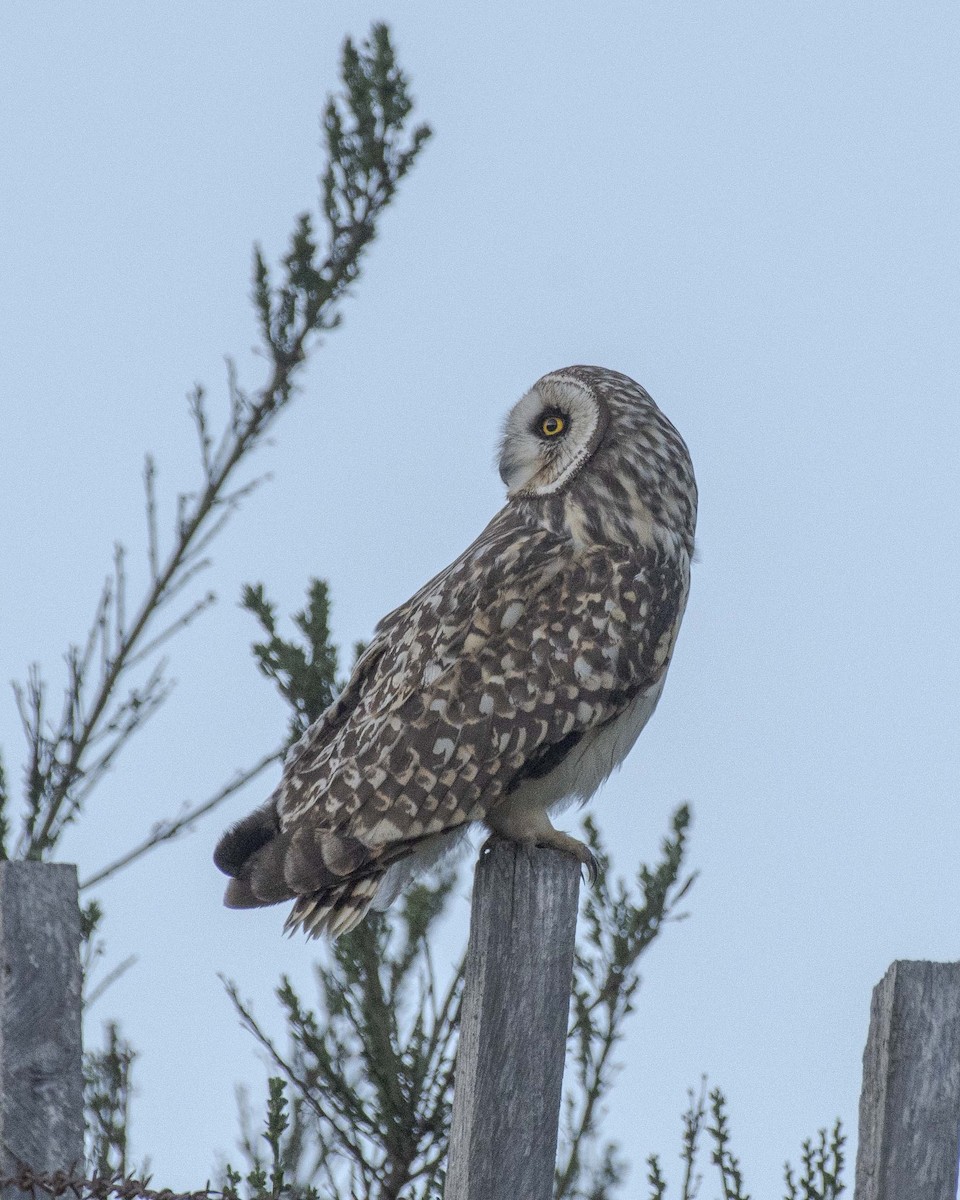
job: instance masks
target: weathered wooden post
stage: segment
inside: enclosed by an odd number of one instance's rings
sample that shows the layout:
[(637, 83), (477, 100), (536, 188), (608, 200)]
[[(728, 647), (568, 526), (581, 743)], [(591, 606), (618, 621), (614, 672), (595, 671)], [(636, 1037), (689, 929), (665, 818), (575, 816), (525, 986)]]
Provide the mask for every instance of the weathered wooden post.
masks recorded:
[[(36, 1172), (83, 1170), (83, 1092), (81, 1042), (81, 1008), (80, 921), (76, 867), (35, 862), (4, 862), (0, 864), (0, 1177), (13, 1177), (24, 1163)], [(13, 1187), (2, 1191), (3, 1200), (24, 1195)]]
[(864, 1056), (863, 1085), (860, 1104), (855, 1200), (955, 1200), (957, 1189), (960, 1148), (960, 964), (896, 960), (873, 991), (869, 1034)]
[(456, 1075), (445, 1200), (551, 1200), (553, 1187), (578, 904), (580, 866), (572, 857), (550, 849), (535, 849), (498, 841), (480, 859), (475, 876)]

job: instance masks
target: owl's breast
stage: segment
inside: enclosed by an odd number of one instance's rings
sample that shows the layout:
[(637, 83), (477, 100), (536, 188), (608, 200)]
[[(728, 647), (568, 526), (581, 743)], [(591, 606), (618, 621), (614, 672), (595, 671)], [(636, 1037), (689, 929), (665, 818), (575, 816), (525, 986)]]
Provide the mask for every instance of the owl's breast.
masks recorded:
[(656, 683), (640, 692), (621, 713), (602, 725), (583, 733), (552, 768), (541, 774), (525, 778), (499, 803), (505, 808), (544, 810), (563, 807), (575, 801), (586, 802), (624, 761), (656, 707), (664, 684), (665, 674)]

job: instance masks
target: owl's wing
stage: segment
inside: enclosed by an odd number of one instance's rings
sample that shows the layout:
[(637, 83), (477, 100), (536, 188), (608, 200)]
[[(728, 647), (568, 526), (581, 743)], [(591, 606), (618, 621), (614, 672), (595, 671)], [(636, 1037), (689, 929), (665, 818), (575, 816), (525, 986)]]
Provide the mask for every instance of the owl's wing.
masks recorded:
[(604, 550), (577, 553), (569, 541), (540, 528), (518, 528), (506, 509), (458, 560), (382, 621), (342, 695), (292, 750), (274, 799), (278, 834), (268, 856), (281, 868), (286, 894), (300, 897), (290, 919), (311, 931), (348, 926), (366, 910), (387, 868), (425, 842), (482, 819), (522, 778), (563, 753), (581, 732), (616, 717), (638, 692), (656, 682), (666, 668), (684, 600), (675, 572)]

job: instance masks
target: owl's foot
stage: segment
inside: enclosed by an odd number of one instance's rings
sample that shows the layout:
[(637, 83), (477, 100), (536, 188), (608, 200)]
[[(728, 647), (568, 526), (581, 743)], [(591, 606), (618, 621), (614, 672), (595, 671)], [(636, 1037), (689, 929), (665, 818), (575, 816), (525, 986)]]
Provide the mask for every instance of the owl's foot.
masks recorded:
[(540, 847), (550, 847), (571, 855), (579, 861), (585, 874), (586, 881), (592, 886), (596, 883), (599, 871), (599, 864), (594, 854), (585, 843), (573, 837), (555, 829), (551, 829), (549, 836), (542, 836), (537, 838), (534, 844)]
[(481, 847), (481, 855), (485, 854), (496, 842), (505, 840), (545, 848), (552, 848), (575, 857), (584, 870), (586, 880), (592, 887), (596, 882), (599, 871), (598, 861), (588, 846), (581, 841), (554, 828), (545, 817), (542, 822), (537, 821), (535, 827), (516, 831), (496, 827)]

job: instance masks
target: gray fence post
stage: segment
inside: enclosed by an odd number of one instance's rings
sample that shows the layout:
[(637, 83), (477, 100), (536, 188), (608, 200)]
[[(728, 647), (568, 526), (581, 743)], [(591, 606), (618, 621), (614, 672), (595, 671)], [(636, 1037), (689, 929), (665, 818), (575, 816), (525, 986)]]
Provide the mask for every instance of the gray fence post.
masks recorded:
[(863, 1085), (860, 1104), (855, 1200), (955, 1200), (960, 1152), (960, 963), (894, 961), (873, 992), (869, 1034), (863, 1060)]
[[(39, 1172), (83, 1170), (83, 1091), (81, 1045), (81, 1010), (80, 921), (76, 867), (69, 865), (28, 862), (0, 862), (0, 1177), (15, 1175), (22, 1163)], [(3, 1200), (22, 1195), (15, 1188), (3, 1189)]]
[(445, 1200), (551, 1200), (553, 1187), (578, 904), (580, 866), (572, 857), (550, 849), (535, 849), (498, 841), (481, 858), (476, 869), (457, 1062)]

